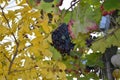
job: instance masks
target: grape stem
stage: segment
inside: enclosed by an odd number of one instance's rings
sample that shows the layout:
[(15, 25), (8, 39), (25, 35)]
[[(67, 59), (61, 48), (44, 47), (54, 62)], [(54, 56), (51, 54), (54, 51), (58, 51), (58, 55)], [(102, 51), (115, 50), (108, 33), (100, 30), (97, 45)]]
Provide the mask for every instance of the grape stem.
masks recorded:
[(94, 41), (93, 42), (93, 43), (105, 38), (105, 40), (107, 36), (108, 37), (109, 36), (114, 35), (114, 36), (118, 41), (120, 43), (115, 33), (116, 32), (120, 29), (119, 27), (117, 28), (110, 33), (107, 34), (106, 37), (105, 37), (105, 36), (102, 37)]
[(74, 0), (71, 2), (75, 2), (73, 4), (71, 4), (71, 5), (65, 12), (62, 17), (63, 18), (64, 18), (68, 11), (74, 6), (76, 6), (74, 5), (80, 2), (80, 0), (76, 1), (76, 3)]

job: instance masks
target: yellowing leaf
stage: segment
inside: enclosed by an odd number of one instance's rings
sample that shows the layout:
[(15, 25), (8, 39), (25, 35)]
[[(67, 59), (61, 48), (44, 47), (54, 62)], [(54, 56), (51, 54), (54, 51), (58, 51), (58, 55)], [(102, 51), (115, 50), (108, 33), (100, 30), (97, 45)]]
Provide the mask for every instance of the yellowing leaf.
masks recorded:
[(4, 37), (5, 36), (0, 35), (0, 41), (2, 41)]
[(19, 6), (23, 6), (21, 5), (26, 4), (26, 0), (22, 0), (18, 5)]
[(52, 57), (52, 53), (47, 49), (46, 49), (44, 50), (43, 51), (43, 55), (48, 57)]
[(3, 80), (5, 80), (5, 76), (4, 75), (0, 75), (0, 79)]
[(41, 73), (43, 77), (46, 77), (48, 73), (49, 72), (45, 69), (42, 69)]
[(19, 51), (20, 51), (24, 49), (25, 47), (26, 40), (23, 40), (19, 42), (18, 52)]
[(50, 34), (47, 39), (49, 43), (53, 43), (52, 42), (51, 34)]
[(32, 67), (32, 63), (33, 63), (32, 59), (28, 57), (27, 58), (26, 56), (25, 61), (24, 67), (28, 69)]
[(40, 17), (40, 13), (38, 11), (34, 11), (30, 13), (34, 16), (31, 17), (35, 18), (39, 18)]
[(52, 79), (55, 75), (51, 72), (49, 72), (46, 77), (46, 79)]
[(50, 33), (50, 26), (48, 26), (48, 21), (46, 20), (44, 20), (41, 24), (42, 27), (45, 32), (46, 33)]
[(12, 27), (11, 32), (15, 33), (18, 26), (17, 27), (17, 22), (16, 24), (13, 20), (12, 23)]
[(62, 62), (57, 62), (57, 64), (61, 70), (65, 70), (66, 68), (65, 64), (61, 63)]
[(15, 11), (10, 10), (9, 9), (8, 14), (6, 14), (7, 19), (12, 20), (13, 21), (16, 17), (15, 13), (16, 15)]
[(9, 28), (6, 27), (2, 25), (0, 25), (0, 36), (5, 35), (10, 35), (10, 31)]
[(40, 38), (41, 40), (43, 37), (40, 32), (39, 29), (33, 29), (35, 30), (31, 30), (35, 33), (35, 36)]

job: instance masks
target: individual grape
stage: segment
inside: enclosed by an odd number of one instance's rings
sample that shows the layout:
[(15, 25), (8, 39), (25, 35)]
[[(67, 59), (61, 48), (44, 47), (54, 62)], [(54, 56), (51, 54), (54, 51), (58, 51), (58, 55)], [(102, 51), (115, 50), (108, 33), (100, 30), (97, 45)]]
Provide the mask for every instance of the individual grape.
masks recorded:
[(74, 45), (71, 41), (71, 39), (69, 35), (68, 29), (68, 25), (67, 25), (64, 23), (62, 23), (56, 30), (52, 32), (52, 38), (53, 46), (59, 51), (61, 51), (59, 52), (63, 54), (68, 53), (69, 55), (70, 51), (74, 48)]

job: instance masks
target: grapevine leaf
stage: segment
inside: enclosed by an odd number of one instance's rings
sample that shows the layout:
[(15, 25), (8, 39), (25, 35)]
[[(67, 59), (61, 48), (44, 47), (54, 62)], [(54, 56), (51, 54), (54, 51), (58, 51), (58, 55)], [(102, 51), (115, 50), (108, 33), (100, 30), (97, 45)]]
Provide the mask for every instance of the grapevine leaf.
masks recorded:
[[(91, 66), (98, 66), (102, 67), (103, 65), (101, 59), (102, 54), (100, 53), (91, 53), (90, 55), (86, 55), (86, 61), (87, 59), (86, 65)], [(90, 59), (95, 59), (93, 60)]]
[(57, 13), (58, 9), (59, 8), (55, 6), (59, 3), (59, 0), (54, 0), (54, 1), (49, 3), (44, 1), (45, 0), (41, 0), (39, 4), (34, 0), (28, 0), (28, 4), (31, 4), (29, 5), (38, 9), (43, 10), (48, 13), (54, 12)]
[[(105, 9), (109, 11), (111, 10), (115, 10), (120, 8), (120, 1), (118, 0), (113, 0), (115, 1), (111, 0), (106, 0), (103, 5), (104, 5)], [(114, 5), (114, 6), (113, 7), (113, 5)]]
[[(93, 27), (98, 24), (101, 17), (101, 13), (99, 7), (98, 8), (99, 5), (92, 4), (94, 5), (92, 5), (83, 1), (82, 1), (77, 5), (79, 6), (75, 8), (72, 14), (73, 14), (73, 19), (75, 19), (75, 23), (73, 27), (73, 30), (76, 35), (78, 35), (79, 32), (85, 33), (89, 32), (87, 29), (88, 27)], [(92, 28), (94, 32), (96, 30), (98, 29), (96, 28), (95, 30)], [(89, 6), (94, 6), (92, 7), (91, 7)], [(97, 7), (93, 7), (95, 6)], [(99, 26), (95, 26), (97, 27)], [(99, 16), (96, 16), (97, 15)]]
[(59, 53), (53, 46), (50, 46), (50, 51), (53, 53), (52, 56), (53, 54), (52, 59), (55, 60), (61, 60), (62, 58), (61, 53), (60, 55), (60, 51)]
[(106, 36), (107, 38), (104, 37), (97, 41), (93, 43), (91, 48), (95, 51), (99, 51), (103, 53), (104, 52), (106, 48), (111, 47), (111, 45), (113, 45), (120, 46), (119, 42), (120, 44), (120, 35), (119, 37), (120, 33), (120, 29), (118, 30), (112, 34), (108, 36)]
[[(65, 23), (68, 23), (71, 18), (71, 14), (73, 14), (71, 12), (67, 12), (65, 16), (64, 17), (64, 18), (61, 17)], [(62, 14), (63, 13), (67, 10), (62, 10)]]
[(75, 49), (78, 48), (87, 46), (86, 45), (86, 41), (85, 41), (88, 36), (88, 35), (83, 33), (79, 33), (77, 38), (72, 41), (77, 45), (75, 45)]

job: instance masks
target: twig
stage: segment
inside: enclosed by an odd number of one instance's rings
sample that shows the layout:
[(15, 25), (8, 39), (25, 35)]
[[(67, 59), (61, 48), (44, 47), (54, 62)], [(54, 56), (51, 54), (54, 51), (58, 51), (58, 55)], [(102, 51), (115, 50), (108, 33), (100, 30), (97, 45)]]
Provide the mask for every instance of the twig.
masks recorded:
[[(20, 70), (14, 70), (10, 72), (12, 73), (19, 72), (32, 70), (32, 69), (36, 69), (37, 66), (38, 68), (37, 64), (36, 66), (32, 66), (31, 68)], [(39, 67), (41, 69), (47, 69), (48, 67)], [(51, 70), (53, 69), (49, 67), (50, 68)]]
[[(9, 28), (11, 29), (9, 22), (9, 21), (5, 15), (5, 14), (2, 7), (0, 6), (1, 11), (2, 9), (2, 14), (6, 21)], [(16, 43), (18, 43), (16, 38), (13, 32), (12, 31), (12, 35), (14, 38)]]
[[(113, 35), (115, 35), (115, 32), (119, 30), (120, 28), (119, 27), (117, 28), (110, 33), (106, 35), (107, 37)], [(102, 39), (106, 39), (104, 36), (94, 41), (93, 42), (93, 43), (98, 41)]]
[[(76, 1), (73, 5), (72, 3), (71, 6), (66, 10), (66, 14), (69, 10), (70, 9), (76, 4), (80, 2), (80, 0)], [(72, 0), (72, 2), (73, 2), (73, 1)]]
[(76, 1), (73, 5), (72, 3), (71, 6), (67, 9), (62, 17), (63, 19), (64, 17), (67, 13), (69, 10), (70, 9), (76, 4), (80, 2), (80, 0)]
[(21, 70), (16, 70), (10, 72), (12, 73), (25, 71), (28, 71), (35, 68), (36, 67), (30, 67), (32, 68)]
[[(18, 50), (19, 44), (13, 32), (11, 32), (12, 35), (15, 41), (16, 45), (16, 49), (12, 59), (9, 66), (8, 73), (9, 74), (10, 74), (12, 66), (13, 63), (15, 58), (16, 58)], [(0, 8), (2, 11), (2, 15), (5, 19), (7, 23), (9, 29), (11, 29), (9, 21), (5, 15), (3, 8), (4, 10), (4, 8), (0, 6)]]
[(9, 75), (11, 73), (11, 69), (14, 61), (17, 55), (18, 49), (19, 44), (18, 46), (17, 44), (16, 50), (11, 61), (9, 66), (8, 73)]

